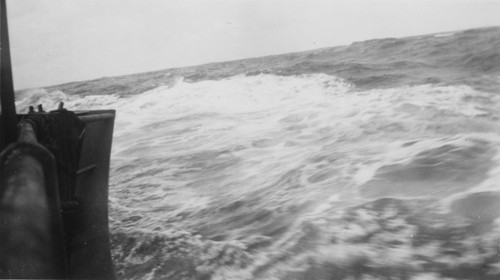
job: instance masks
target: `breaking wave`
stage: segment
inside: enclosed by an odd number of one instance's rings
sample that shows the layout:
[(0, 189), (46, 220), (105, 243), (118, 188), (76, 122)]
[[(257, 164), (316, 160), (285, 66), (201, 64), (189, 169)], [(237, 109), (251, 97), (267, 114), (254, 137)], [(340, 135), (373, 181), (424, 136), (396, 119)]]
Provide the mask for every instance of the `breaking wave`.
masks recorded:
[(110, 184), (110, 210), (113, 256), (119, 278), (128, 279), (387, 279), (391, 277), (398, 279), (496, 279), (500, 274), (499, 166), (500, 128), (500, 96), (464, 86), (425, 85), (366, 90), (359, 90), (345, 80), (326, 74), (287, 76), (258, 74), (195, 82), (176, 81), (175, 85), (161, 86), (136, 95), (97, 95), (81, 97), (57, 91), (30, 95), (17, 103), (18, 108), (42, 102), (53, 108), (62, 100), (69, 109), (112, 108), (117, 110)]

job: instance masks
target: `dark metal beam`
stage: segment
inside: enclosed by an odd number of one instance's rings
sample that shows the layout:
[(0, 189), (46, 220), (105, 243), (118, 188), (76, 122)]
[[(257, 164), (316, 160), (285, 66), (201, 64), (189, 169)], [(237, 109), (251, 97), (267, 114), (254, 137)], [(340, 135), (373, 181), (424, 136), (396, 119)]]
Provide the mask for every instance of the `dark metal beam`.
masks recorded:
[(0, 15), (1, 19), (0, 24), (0, 40), (1, 38), (0, 46), (1, 50), (0, 61), (0, 97), (2, 120), (0, 131), (4, 132), (0, 136), (4, 138), (2, 142), (6, 145), (15, 141), (17, 137), (17, 118), (15, 104), (15, 95), (14, 91), (10, 52), (10, 45), (9, 41), (8, 28), (6, 4), (6, 0), (0, 0)]

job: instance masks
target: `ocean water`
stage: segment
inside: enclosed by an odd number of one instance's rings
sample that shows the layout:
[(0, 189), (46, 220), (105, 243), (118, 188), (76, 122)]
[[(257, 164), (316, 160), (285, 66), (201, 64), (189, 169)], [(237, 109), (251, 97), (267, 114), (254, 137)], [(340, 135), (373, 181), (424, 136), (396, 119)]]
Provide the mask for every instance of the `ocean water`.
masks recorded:
[(170, 75), (168, 83), (138, 94), (126, 95), (115, 94), (78, 96), (59, 91), (34, 90), (18, 99), (18, 109), (40, 103), (51, 109), (61, 100), (71, 110), (109, 108), (117, 109), (110, 182), (110, 217), (112, 252), (118, 279), (291, 279), (500, 279), (500, 95), (468, 86), (430, 83), (383, 88), (363, 89), (338, 76), (316, 73), (284, 76), (266, 73), (253, 75), (236, 75), (214, 80), (187, 81), (181, 76)]

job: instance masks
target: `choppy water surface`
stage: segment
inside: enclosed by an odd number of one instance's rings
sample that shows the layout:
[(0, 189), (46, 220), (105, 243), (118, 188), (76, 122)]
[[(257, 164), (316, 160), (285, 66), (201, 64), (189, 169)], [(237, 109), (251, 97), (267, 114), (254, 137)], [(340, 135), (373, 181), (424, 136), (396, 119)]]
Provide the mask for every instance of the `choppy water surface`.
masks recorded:
[(182, 82), (127, 97), (107, 96), (68, 97), (59, 91), (51, 94), (66, 101), (68, 108), (114, 108), (118, 111), (113, 148), (110, 194), (110, 209), (113, 255), (119, 278), (128, 279), (497, 279), (500, 275), (500, 164), (500, 127), (499, 123), (500, 96), (463, 86), (424, 85), (360, 91), (337, 77), (321, 74), (312, 74), (286, 77), (273, 75), (236, 76), (216, 81)]

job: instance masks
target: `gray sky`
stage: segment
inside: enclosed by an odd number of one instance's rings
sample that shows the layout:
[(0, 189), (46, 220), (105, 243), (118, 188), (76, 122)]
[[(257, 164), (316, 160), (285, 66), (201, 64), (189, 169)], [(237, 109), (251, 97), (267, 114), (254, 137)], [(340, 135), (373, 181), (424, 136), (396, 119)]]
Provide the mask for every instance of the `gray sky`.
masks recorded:
[(500, 26), (500, 0), (354, 0), (349, 1), (333, 0), (297, 0), (293, 1), (277, 0), (197, 0), (8, 0), (9, 23), (15, 87), (19, 89), (133, 73), (218, 61), (222, 61), (341, 45), (368, 39), (390, 37), (399, 37), (488, 26)]

